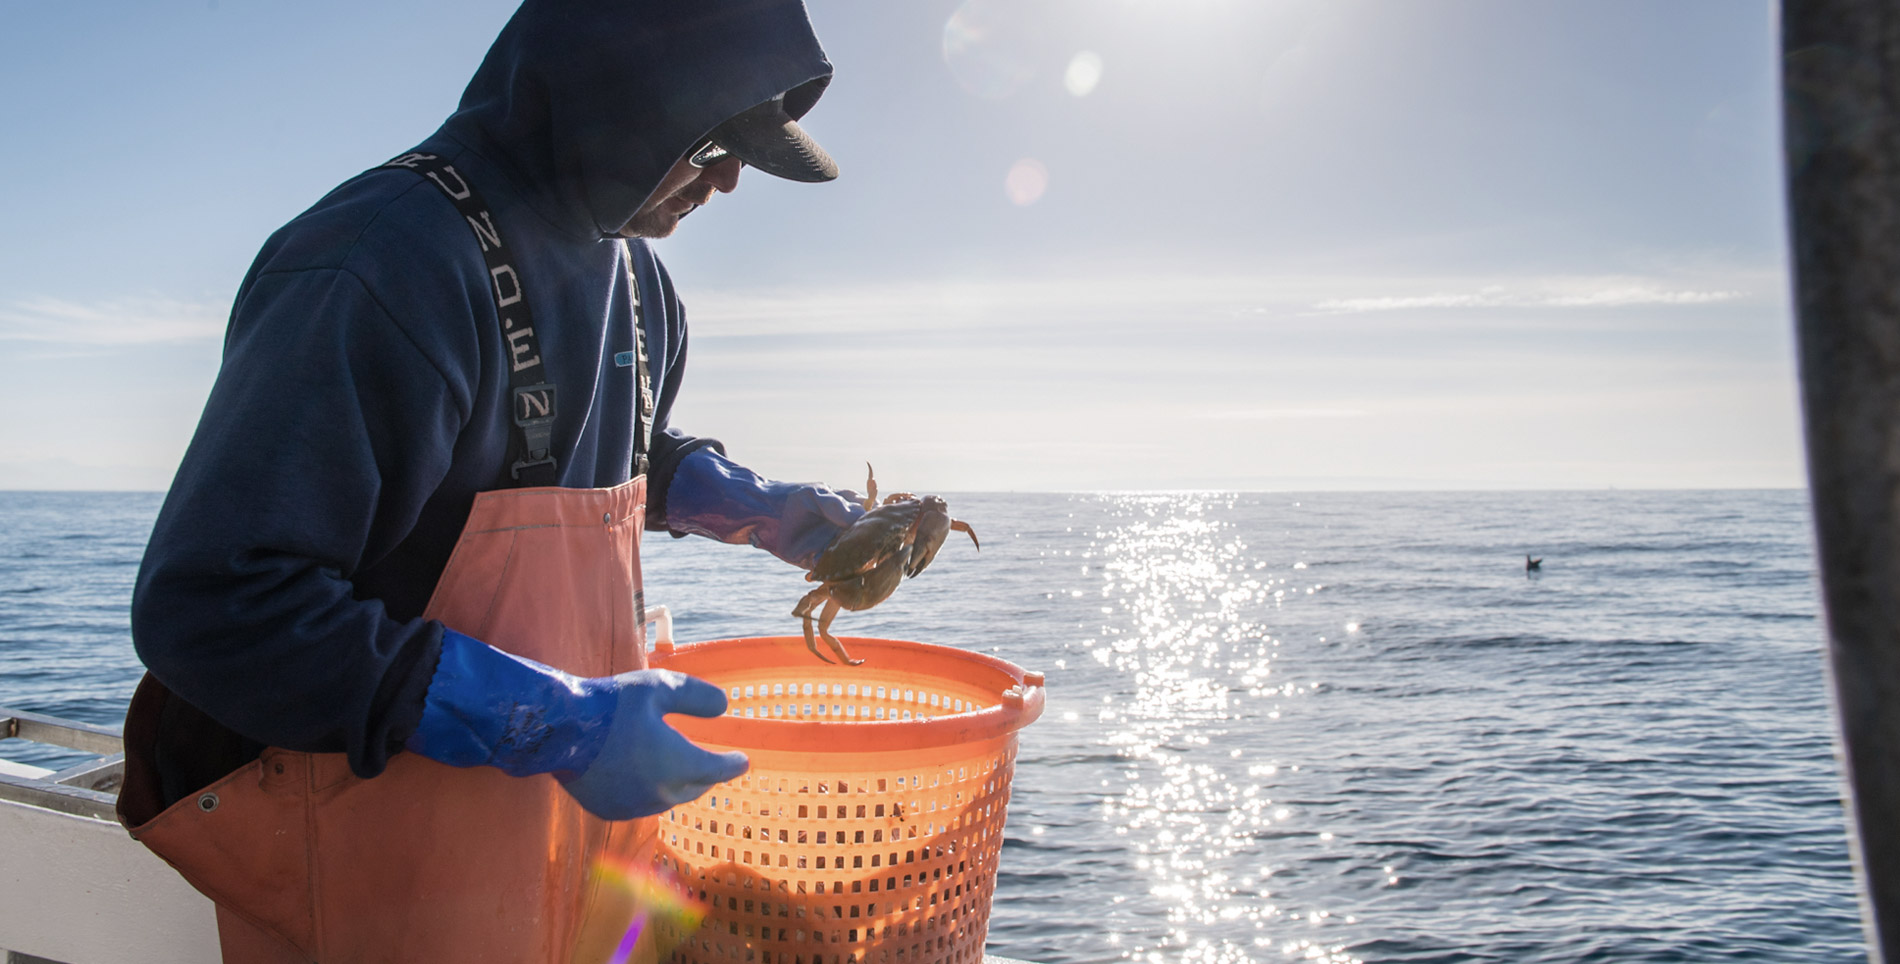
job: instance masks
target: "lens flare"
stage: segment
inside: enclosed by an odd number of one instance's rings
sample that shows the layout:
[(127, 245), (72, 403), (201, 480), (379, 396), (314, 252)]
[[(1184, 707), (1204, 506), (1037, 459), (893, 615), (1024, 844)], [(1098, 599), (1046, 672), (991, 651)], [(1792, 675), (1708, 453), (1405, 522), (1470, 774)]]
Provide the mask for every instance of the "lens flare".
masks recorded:
[[(596, 960), (606, 964), (627, 964), (634, 960), (661, 960), (700, 929), (709, 907), (694, 898), (680, 885), (653, 868), (603, 857), (597, 861), (592, 871), (598, 888), (595, 904), (599, 917), (628, 922), (623, 934), (617, 924), (613, 930), (618, 936), (611, 946), (590, 944), (576, 955), (576, 960)], [(648, 949), (636, 958), (636, 951), (644, 947)]]
[(1020, 6), (1015, 0), (965, 0), (945, 23), (942, 44), (943, 60), (957, 82), (968, 92), (984, 99), (1001, 100), (1014, 94), (1035, 75), (1032, 57), (1025, 46), (1028, 32)]
[(1011, 201), (1018, 206), (1027, 206), (1034, 203), (1042, 197), (1048, 186), (1049, 175), (1045, 165), (1034, 159), (1023, 159), (1014, 164), (1006, 177), (1005, 190)]
[(1083, 51), (1074, 55), (1065, 71), (1064, 84), (1069, 93), (1077, 97), (1085, 97), (1096, 88), (1102, 78), (1103, 62), (1099, 55), (1090, 51)]

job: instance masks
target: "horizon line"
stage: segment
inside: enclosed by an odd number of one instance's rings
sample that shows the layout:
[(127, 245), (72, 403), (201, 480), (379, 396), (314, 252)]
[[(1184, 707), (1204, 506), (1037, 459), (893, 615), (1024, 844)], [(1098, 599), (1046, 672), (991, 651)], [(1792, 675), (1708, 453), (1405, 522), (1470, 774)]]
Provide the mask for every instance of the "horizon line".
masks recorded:
[[(1633, 486), (1611, 485), (1587, 487), (1445, 487), (1411, 488), (1361, 487), (1353, 488), (1258, 488), (1202, 487), (1102, 489), (1072, 488), (946, 489), (939, 494), (968, 495), (1201, 495), (1359, 494), (1517, 493), (1589, 493), (1612, 492), (1643, 493), (1740, 492), (1808, 492), (1812, 486), (1802, 485)], [(66, 488), (62, 489), (16, 488), (0, 485), (0, 494), (29, 494), (52, 495), (77, 494), (115, 495), (166, 495), (170, 489)]]

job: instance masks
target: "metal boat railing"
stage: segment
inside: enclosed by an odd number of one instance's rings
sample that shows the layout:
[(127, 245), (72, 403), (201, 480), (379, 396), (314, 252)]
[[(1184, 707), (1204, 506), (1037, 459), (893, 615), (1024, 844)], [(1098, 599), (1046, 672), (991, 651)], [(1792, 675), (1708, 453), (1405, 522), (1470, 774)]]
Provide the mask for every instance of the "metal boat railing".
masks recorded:
[(35, 713), (0, 708), (0, 739), (15, 738), (101, 756), (61, 770), (32, 773), (45, 768), (13, 766), (0, 770), (0, 800), (12, 801), (72, 815), (114, 821), (116, 796), (123, 779), (122, 740), (118, 729), (63, 720)]

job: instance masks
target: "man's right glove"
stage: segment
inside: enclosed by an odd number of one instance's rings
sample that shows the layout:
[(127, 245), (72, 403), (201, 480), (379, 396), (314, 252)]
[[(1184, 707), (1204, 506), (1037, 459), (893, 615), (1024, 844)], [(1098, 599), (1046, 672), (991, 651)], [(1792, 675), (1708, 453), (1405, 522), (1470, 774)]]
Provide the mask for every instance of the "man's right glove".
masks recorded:
[(453, 630), (445, 630), (441, 658), (427, 692), (421, 724), (405, 742), (406, 749), (453, 766), (493, 765), (514, 776), (552, 773), (583, 808), (603, 819), (621, 820), (654, 814), (703, 795), (712, 786), (743, 774), (749, 765), (743, 752), (711, 753), (693, 744), (662, 720), (668, 712), (715, 718), (727, 709), (725, 692), (702, 680), (669, 670), (641, 670), (608, 677), (581, 678), (502, 651)]

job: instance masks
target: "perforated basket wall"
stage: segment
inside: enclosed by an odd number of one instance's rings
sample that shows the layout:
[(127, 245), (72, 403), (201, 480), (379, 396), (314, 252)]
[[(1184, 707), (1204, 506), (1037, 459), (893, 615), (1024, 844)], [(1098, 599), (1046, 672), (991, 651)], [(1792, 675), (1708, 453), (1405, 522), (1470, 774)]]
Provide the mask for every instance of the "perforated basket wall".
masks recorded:
[(844, 637), (844, 643), (863, 666), (830, 666), (810, 655), (801, 636), (717, 641), (656, 649), (650, 664), (706, 678), (727, 690), (731, 707), (719, 720), (670, 717), (685, 735), (712, 750), (745, 750), (752, 760), (749, 773), (661, 816), (656, 860), (712, 907), (703, 926), (691, 936), (663, 934), (680, 964), (847, 964), (979, 964), (982, 957), (1020, 728), (1041, 715), (1043, 678), (995, 657), (916, 642)]

